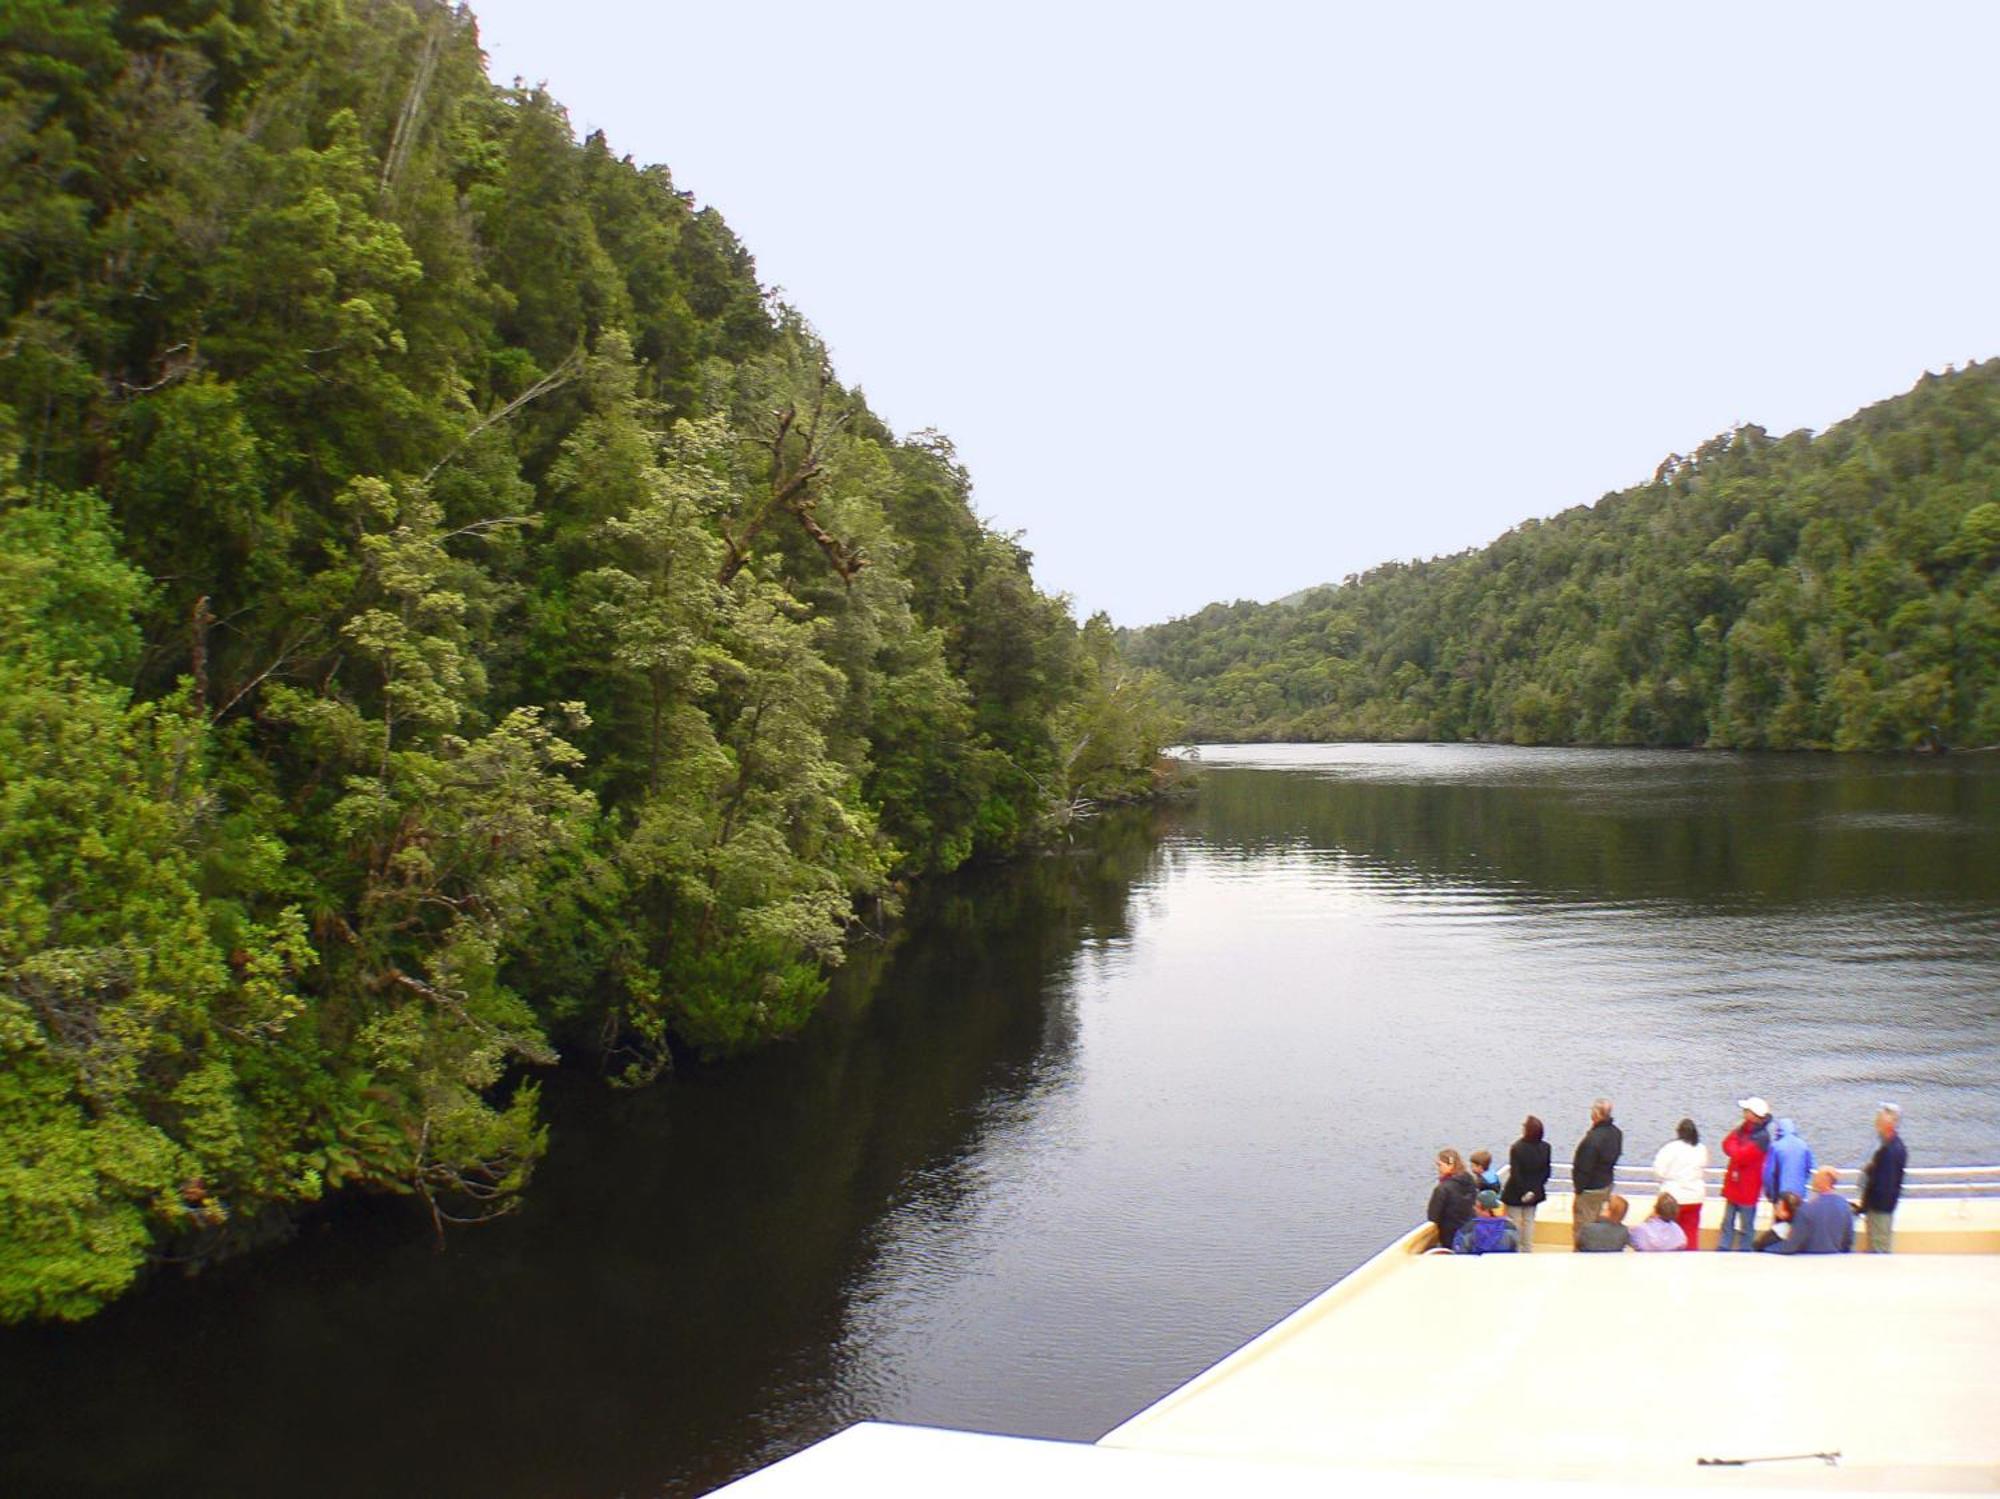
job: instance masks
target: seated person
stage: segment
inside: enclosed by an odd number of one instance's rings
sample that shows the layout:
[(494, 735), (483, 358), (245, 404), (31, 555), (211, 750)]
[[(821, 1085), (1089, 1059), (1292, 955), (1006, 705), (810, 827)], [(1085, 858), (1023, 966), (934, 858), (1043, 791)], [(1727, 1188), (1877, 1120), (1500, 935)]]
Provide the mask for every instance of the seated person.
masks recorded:
[(1663, 1192), (1657, 1197), (1651, 1217), (1630, 1232), (1631, 1247), (1637, 1252), (1664, 1252), (1686, 1250), (1686, 1235), (1679, 1223), (1680, 1204), (1671, 1194)]
[(1782, 1242), (1788, 1236), (1800, 1205), (1798, 1194), (1788, 1191), (1780, 1194), (1774, 1209), (1774, 1223), (1757, 1234), (1753, 1246), (1755, 1250), (1762, 1251)]
[(1811, 1181), (1814, 1195), (1798, 1209), (1789, 1236), (1766, 1251), (1776, 1254), (1830, 1254), (1851, 1252), (1854, 1236), (1854, 1214), (1850, 1204), (1834, 1192), (1838, 1174), (1834, 1167), (1822, 1167), (1813, 1174)]
[(1476, 1202), (1477, 1215), (1459, 1230), (1452, 1244), (1453, 1253), (1460, 1254), (1514, 1253), (1519, 1251), (1518, 1230), (1506, 1215), (1498, 1193), (1490, 1189), (1479, 1192)]
[(1614, 1193), (1605, 1204), (1597, 1221), (1587, 1224), (1576, 1233), (1576, 1252), (1611, 1253), (1622, 1252), (1630, 1246), (1632, 1236), (1623, 1223), (1629, 1208), (1627, 1199)]

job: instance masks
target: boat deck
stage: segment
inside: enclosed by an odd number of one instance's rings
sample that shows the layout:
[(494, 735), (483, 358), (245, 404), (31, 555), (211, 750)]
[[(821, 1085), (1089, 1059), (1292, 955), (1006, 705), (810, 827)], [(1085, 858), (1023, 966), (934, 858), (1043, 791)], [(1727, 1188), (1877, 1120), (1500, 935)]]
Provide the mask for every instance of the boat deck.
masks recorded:
[[(1537, 1221), (1536, 1254), (1471, 1258), (1426, 1254), (1432, 1229), (1416, 1229), (1266, 1333), (1092, 1445), (864, 1423), (728, 1487), (748, 1499), (862, 1493), (885, 1499), (952, 1493), (958, 1499), (1018, 1499), (1021, 1494), (1139, 1496), (1364, 1494), (1388, 1499), (1441, 1499), (1474, 1491), (1488, 1499), (1640, 1488), (1652, 1499), (1830, 1489), (1886, 1494), (2000, 1493), (2000, 1197), (1904, 1202), (1897, 1215), (1897, 1254), (1781, 1258), (1750, 1254), (1568, 1255), (1569, 1203), (1553, 1198)], [(1705, 1467), (1700, 1460), (1799, 1457), (1805, 1461)], [(1710, 1203), (1703, 1237), (1712, 1242), (1721, 1204)]]
[[(1745, 1254), (1424, 1256), (1425, 1227), (1217, 1366), (1106, 1436), (1103, 1445), (1156, 1452), (1294, 1460), (1328, 1469), (1679, 1487), (1698, 1485), (2000, 1492), (2000, 1254), (1970, 1253), (1777, 1257)], [(1761, 1457), (1838, 1451), (1839, 1466), (1813, 1462), (1719, 1469), (1699, 1466), (1699, 1459)], [(2000, 1232), (2000, 1202), (1976, 1206)]]

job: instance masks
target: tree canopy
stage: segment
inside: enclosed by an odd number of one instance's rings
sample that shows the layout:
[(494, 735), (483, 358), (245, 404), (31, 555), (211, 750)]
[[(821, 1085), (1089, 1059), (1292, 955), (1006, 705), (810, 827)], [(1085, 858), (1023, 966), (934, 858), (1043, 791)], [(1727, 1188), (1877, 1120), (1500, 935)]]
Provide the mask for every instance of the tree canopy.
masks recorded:
[(2000, 743), (2000, 360), (1925, 379), (1818, 436), (1742, 426), (1661, 464), (1653, 481), (1540, 521), (1527, 521), (1486, 547), (1431, 561), (1394, 564), (1272, 604), (1219, 605), (1121, 638), (1128, 660), (1164, 672), (1183, 699), (1194, 737), (1210, 740), (1474, 740), (1543, 743), (1887, 750)]
[(892, 913), (906, 883), (1043, 838), (1078, 802), (1146, 793), (1173, 728), (1155, 683), (1032, 581), (1029, 552), (982, 521), (949, 440), (894, 435), (835, 371), (809, 323), (760, 288), (752, 259), (715, 212), (595, 135), (581, 142), (546, 92), (488, 83), (470, 14), (430, 0), (0, 0), (0, 1087), (0, 1319), (87, 1315), (158, 1258), (198, 1260), (246, 1241), (333, 1188), (412, 1193), (443, 1223), (505, 1211), (544, 1147), (531, 1068), (582, 1051), (625, 1083), (795, 1031), (854, 935)]

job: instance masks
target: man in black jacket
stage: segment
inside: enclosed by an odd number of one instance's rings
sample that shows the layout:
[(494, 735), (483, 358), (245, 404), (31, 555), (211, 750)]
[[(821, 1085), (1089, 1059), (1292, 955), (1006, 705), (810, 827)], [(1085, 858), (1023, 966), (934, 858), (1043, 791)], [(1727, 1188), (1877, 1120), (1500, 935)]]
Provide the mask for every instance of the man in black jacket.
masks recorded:
[(1622, 1133), (1613, 1121), (1611, 1100), (1599, 1097), (1591, 1107), (1591, 1126), (1577, 1147), (1572, 1163), (1573, 1201), (1573, 1236), (1578, 1235), (1584, 1226), (1596, 1222), (1611, 1195), (1617, 1163), (1622, 1153)]
[(1900, 1109), (1892, 1103), (1881, 1103), (1874, 1123), (1881, 1143), (1863, 1173), (1863, 1191), (1859, 1207), (1866, 1219), (1869, 1252), (1888, 1253), (1893, 1249), (1893, 1217), (1902, 1191), (1907, 1161), (1907, 1149), (1899, 1134)]

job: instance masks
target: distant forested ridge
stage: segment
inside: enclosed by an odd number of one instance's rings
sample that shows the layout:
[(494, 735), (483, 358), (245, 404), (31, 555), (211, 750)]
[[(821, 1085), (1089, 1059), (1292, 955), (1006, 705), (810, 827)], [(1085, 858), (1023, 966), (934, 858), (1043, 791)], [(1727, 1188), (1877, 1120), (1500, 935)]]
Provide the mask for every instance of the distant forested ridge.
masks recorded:
[(1162, 671), (1182, 696), (1197, 740), (1474, 740), (1525, 743), (1881, 750), (2000, 744), (2000, 360), (1924, 380), (1818, 436), (1742, 426), (1661, 465), (1652, 482), (1517, 528), (1485, 548), (1426, 562), (1387, 565), (1333, 586), (1270, 604), (1219, 605), (1120, 637), (1131, 662)]
[(626, 1082), (795, 1030), (859, 926), (889, 914), (906, 882), (1040, 839), (1084, 800), (1144, 793), (1172, 724), (1101, 618), (1082, 623), (1032, 582), (1027, 551), (975, 515), (968, 476), (943, 436), (896, 437), (834, 373), (810, 326), (760, 288), (751, 259), (716, 213), (595, 136), (579, 143), (553, 99), (487, 82), (470, 14), (429, 0), (0, 0), (0, 1096), (0, 1319), (87, 1315), (155, 1258), (194, 1261), (280, 1225), (294, 1207), (350, 1185), (417, 1194), (443, 1222), (504, 1209), (544, 1148), (529, 1065), (581, 1050)]

